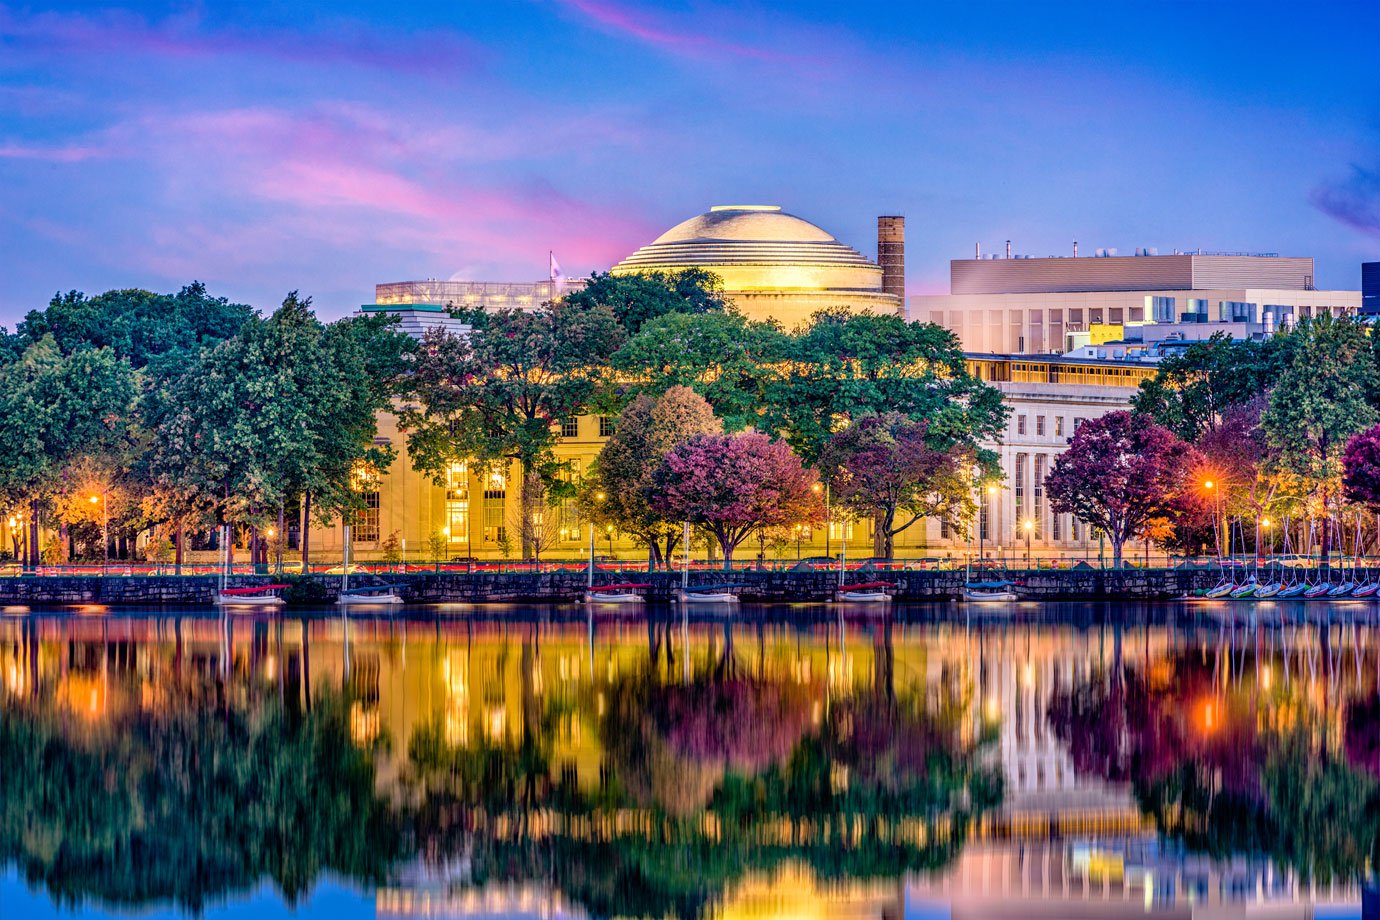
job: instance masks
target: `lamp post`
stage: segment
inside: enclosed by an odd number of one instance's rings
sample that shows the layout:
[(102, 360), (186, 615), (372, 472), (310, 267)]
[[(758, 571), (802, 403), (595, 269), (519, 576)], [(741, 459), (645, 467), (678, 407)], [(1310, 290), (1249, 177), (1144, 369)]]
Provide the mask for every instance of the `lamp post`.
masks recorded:
[(1204, 481), (1203, 486), (1213, 497), (1213, 514), (1214, 536), (1216, 544), (1217, 553), (1219, 557), (1219, 564), (1222, 560), (1223, 554), (1223, 544), (1219, 527), (1218, 498), (1218, 491), (1215, 490), (1215, 484), (1213, 480), (1209, 479)]
[(1026, 519), (1023, 524), (1023, 528), (1025, 533), (1027, 554), (1026, 555), (1027, 571), (1031, 566), (1031, 539), (1034, 526), (1034, 522), (1030, 519)]
[(801, 557), (802, 524), (795, 525), (795, 530), (797, 546), (797, 560), (800, 561)]
[[(1267, 557), (1272, 557), (1273, 553), (1273, 545), (1271, 529), (1272, 525), (1272, 521), (1267, 517), (1261, 519), (1260, 524), (1265, 530), (1267, 545)], [(1259, 558), (1259, 548), (1258, 546), (1259, 540), (1257, 536), (1257, 558)]]
[[(592, 516), (589, 525), (589, 555), (588, 586), (592, 589), (595, 569), (595, 526)], [(602, 491), (595, 493), (595, 500), (597, 504), (601, 505), (606, 498), (606, 494)]]
[(824, 495), (826, 516), (826, 556), (831, 555), (830, 550), (831, 525), (830, 510), (830, 498), (828, 486), (817, 481), (811, 484), (811, 489), (814, 494), (819, 495), (822, 491)]
[(105, 575), (105, 570), (108, 566), (108, 553), (109, 549), (108, 542), (108, 503), (106, 500), (106, 493), (104, 489), (100, 495), (92, 495), (89, 500), (93, 504), (101, 503), (102, 511), (102, 532), (103, 566), (102, 575)]

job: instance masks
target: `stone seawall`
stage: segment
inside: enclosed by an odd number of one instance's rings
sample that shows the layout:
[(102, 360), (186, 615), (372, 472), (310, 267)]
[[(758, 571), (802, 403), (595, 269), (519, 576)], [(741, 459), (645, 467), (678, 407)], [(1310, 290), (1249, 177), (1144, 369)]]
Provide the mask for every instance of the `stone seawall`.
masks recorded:
[[(109, 605), (206, 605), (212, 603), (218, 582), (215, 576), (154, 576), (146, 577), (48, 576), (0, 578), (0, 605), (104, 604)], [(587, 584), (584, 573), (414, 573), (351, 577), (354, 588), (373, 580), (397, 584), (406, 601), (419, 603), (552, 602), (579, 600)], [(1098, 600), (1171, 598), (1216, 584), (1221, 576), (1214, 570), (1092, 570), (1007, 572), (1021, 597), (1032, 600), (1094, 599)], [(770, 602), (819, 602), (831, 599), (837, 586), (836, 573), (750, 572), (694, 572), (690, 577), (691, 585), (736, 584), (744, 600)], [(960, 595), (965, 579), (963, 571), (916, 571), (869, 575), (850, 574), (850, 581), (879, 579), (895, 583), (897, 600), (948, 600)], [(271, 576), (235, 576), (228, 581), (233, 588), (286, 581), (294, 583), (288, 597), (308, 603), (334, 602), (339, 592), (339, 577), (315, 575), (304, 578), (275, 579)], [(647, 594), (652, 601), (668, 601), (681, 584), (679, 573), (598, 574), (597, 585), (633, 581), (650, 584)]]

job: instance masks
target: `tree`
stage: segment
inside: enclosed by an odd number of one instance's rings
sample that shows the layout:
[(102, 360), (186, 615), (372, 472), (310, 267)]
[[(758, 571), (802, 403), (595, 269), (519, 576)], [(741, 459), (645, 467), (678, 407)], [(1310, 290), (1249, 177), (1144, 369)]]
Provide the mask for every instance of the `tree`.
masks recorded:
[(1380, 511), (1380, 424), (1350, 437), (1346, 445), (1343, 456), (1343, 487), (1345, 500), (1365, 505), (1373, 511)]
[(894, 555), (894, 537), (924, 517), (939, 517), (962, 528), (972, 517), (971, 473), (976, 458), (964, 448), (951, 450), (932, 447), (928, 441), (928, 424), (894, 413), (865, 415), (829, 439), (822, 453), (821, 466), (832, 486), (836, 502), (874, 519), (874, 555), (888, 559)]
[(594, 272), (584, 288), (566, 294), (563, 299), (567, 306), (581, 310), (607, 309), (629, 334), (636, 334), (646, 322), (672, 314), (702, 314), (722, 311), (725, 307), (719, 277), (699, 267), (676, 272), (648, 272), (625, 275)]
[(652, 566), (670, 559), (681, 536), (680, 522), (668, 522), (650, 504), (655, 474), (667, 453), (697, 435), (721, 433), (723, 426), (703, 397), (686, 386), (673, 386), (658, 399), (639, 395), (619, 417), (612, 437), (604, 445), (581, 492), (581, 506), (596, 524), (609, 524), (647, 544)]
[(1333, 535), (1332, 519), (1342, 494), (1343, 454), (1350, 438), (1380, 420), (1371, 402), (1380, 386), (1380, 375), (1368, 337), (1368, 329), (1357, 320), (1321, 315), (1304, 321), (1288, 336), (1294, 339), (1291, 360), (1272, 391), (1261, 423), (1268, 446), (1274, 451), (1272, 470), (1301, 479), (1313, 510), (1323, 522), (1322, 556), (1325, 562), (1330, 552)]
[(953, 333), (933, 324), (909, 322), (897, 316), (852, 313), (838, 310), (818, 312), (807, 327), (792, 336), (786, 347), (780, 373), (769, 379), (765, 391), (767, 410), (764, 427), (779, 433), (807, 463), (816, 464), (827, 441), (851, 419), (890, 411), (927, 422), (931, 444), (943, 442), (972, 448), (981, 459), (995, 459), (978, 448), (978, 442), (996, 440), (1005, 425), (1006, 413), (1000, 392), (976, 379), (967, 370), (958, 340)]
[[(554, 457), (558, 422), (585, 413), (607, 383), (608, 358), (622, 341), (623, 331), (609, 309), (556, 302), (534, 310), (456, 311), (471, 322), (474, 331), (462, 337), (431, 330), (421, 344), (408, 390), (417, 401), (400, 411), (400, 427), (407, 432), (409, 452), (416, 468), (441, 482), (453, 461), (506, 467), (513, 460), (522, 467), (520, 506), (524, 518), (529, 518), (550, 499), (574, 488), (560, 478), (564, 468)], [(524, 542), (523, 557), (531, 556), (531, 546)]]
[(114, 290), (89, 298), (76, 291), (54, 296), (45, 311), (31, 311), (17, 329), (20, 336), (33, 343), (50, 334), (63, 354), (85, 347), (108, 347), (138, 370), (152, 364), (163, 370), (171, 359), (180, 364), (193, 358), (200, 347), (222, 341), (234, 335), (254, 314), (251, 307), (208, 295), (202, 282), (193, 282), (175, 295), (160, 294), (138, 289)]
[(0, 465), (0, 500), (5, 504), (28, 503), (30, 559), (39, 558), (38, 523), (40, 505), (57, 491), (63, 471), (84, 456), (122, 455), (129, 444), (132, 410), (136, 395), (136, 375), (128, 364), (108, 348), (81, 348), (64, 357), (51, 337), (47, 336), (26, 348), (21, 358), (0, 367), (0, 443), (6, 444), (6, 462)]
[(735, 434), (700, 434), (670, 451), (653, 477), (650, 505), (668, 521), (686, 521), (703, 527), (716, 537), (723, 554), (725, 569), (730, 569), (734, 550), (758, 529), (816, 522), (822, 518), (821, 498), (812, 490), (813, 478), (787, 444), (755, 431)]
[(373, 443), (377, 411), (386, 400), (388, 378), (363, 379), (374, 365), (366, 347), (371, 343), (387, 356), (399, 347), (388, 330), (370, 323), (352, 323), (329, 335), (310, 310), (310, 300), (292, 292), (268, 320), (250, 320), (235, 337), (203, 353), (189, 371), (170, 384), (156, 413), (160, 421), (149, 467), (155, 484), (183, 507), (210, 509), (218, 522), (261, 527), (273, 513), (280, 517), (289, 498), (319, 493), (318, 520), (349, 513), (360, 504), (359, 486), (392, 461), (392, 450)]
[(749, 320), (733, 309), (704, 313), (673, 313), (648, 321), (611, 358), (626, 398), (641, 395), (657, 396), (674, 386), (687, 386), (705, 398), (730, 431), (757, 425), (762, 413), (765, 389), (781, 353), (786, 337), (775, 324)]
[(1157, 367), (1155, 376), (1142, 382), (1132, 401), (1132, 410), (1169, 429), (1183, 440), (1194, 443), (1217, 428), (1231, 408), (1244, 405), (1263, 394), (1278, 376), (1289, 350), (1280, 337), (1259, 341), (1233, 339), (1225, 333), (1217, 332), (1209, 340), (1192, 343), (1180, 354), (1164, 358)]
[(1105, 533), (1113, 548), (1113, 566), (1121, 567), (1123, 543), (1145, 530), (1157, 518), (1174, 518), (1191, 469), (1196, 459), (1194, 450), (1167, 429), (1120, 410), (1082, 424), (1070, 440), (1069, 449), (1057, 459), (1044, 483), (1053, 513), (1069, 513)]

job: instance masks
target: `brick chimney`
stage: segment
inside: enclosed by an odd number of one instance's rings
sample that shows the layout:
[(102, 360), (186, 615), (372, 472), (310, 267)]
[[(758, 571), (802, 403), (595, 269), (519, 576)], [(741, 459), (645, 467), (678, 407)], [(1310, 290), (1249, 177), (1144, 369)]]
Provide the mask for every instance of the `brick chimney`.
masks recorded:
[(883, 292), (899, 298), (903, 313), (905, 308), (904, 230), (905, 220), (903, 216), (878, 216), (878, 263), (883, 273), (882, 282)]

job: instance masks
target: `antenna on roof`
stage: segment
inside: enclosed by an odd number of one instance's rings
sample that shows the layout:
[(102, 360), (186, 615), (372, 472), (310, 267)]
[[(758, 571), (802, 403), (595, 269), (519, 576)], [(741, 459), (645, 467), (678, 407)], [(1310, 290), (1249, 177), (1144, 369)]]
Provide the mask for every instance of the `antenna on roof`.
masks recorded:
[(978, 241), (975, 245), (975, 259), (981, 259), (981, 245)]
[(1005, 254), (1006, 259), (1012, 259), (1012, 250), (1011, 241), (1007, 239), (1006, 243)]
[(1074, 258), (1078, 258), (1078, 241), (1074, 239), (1073, 243), (1072, 254)]

